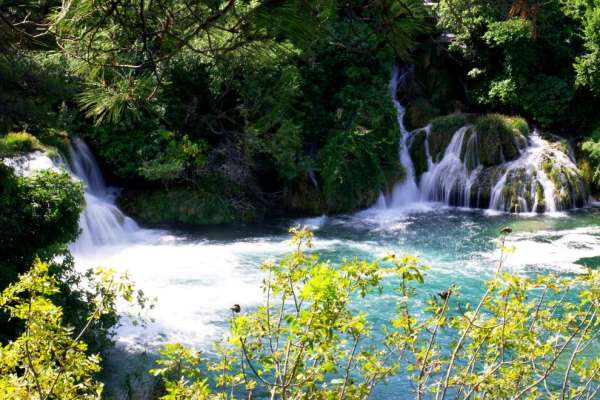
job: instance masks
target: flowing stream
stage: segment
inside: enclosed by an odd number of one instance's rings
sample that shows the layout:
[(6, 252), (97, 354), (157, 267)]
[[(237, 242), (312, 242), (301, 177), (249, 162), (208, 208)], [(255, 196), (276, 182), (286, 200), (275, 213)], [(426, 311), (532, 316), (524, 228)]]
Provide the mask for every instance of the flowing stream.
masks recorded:
[[(104, 265), (127, 271), (136, 283), (149, 297), (158, 299), (149, 315), (155, 320), (144, 326), (136, 325), (125, 316), (116, 337), (119, 350), (108, 359), (111, 385), (106, 389), (119, 397), (117, 389), (135, 375), (133, 364), (143, 371), (149, 365), (131, 357), (131, 353), (155, 352), (162, 343), (178, 341), (189, 344), (210, 353), (213, 342), (224, 336), (233, 303), (250, 310), (261, 302), (260, 286), (263, 276), (258, 268), (261, 262), (279, 257), (289, 250), (287, 228), (298, 223), (311, 226), (316, 233), (315, 250), (333, 262), (353, 256), (375, 259), (389, 252), (417, 254), (431, 266), (424, 285), (417, 292), (417, 305), (433, 294), (445, 289), (451, 284), (458, 284), (465, 299), (477, 299), (483, 292), (483, 282), (492, 276), (498, 256), (496, 241), (500, 229), (509, 225), (513, 230), (510, 241), (518, 250), (508, 258), (506, 268), (517, 273), (535, 273), (546, 271), (577, 273), (586, 265), (597, 265), (600, 248), (600, 215), (593, 207), (561, 215), (523, 215), (505, 214), (492, 215), (482, 210), (460, 210), (433, 203), (422, 203), (416, 208), (375, 207), (353, 215), (325, 216), (300, 220), (275, 220), (252, 226), (213, 227), (194, 232), (152, 230), (140, 228), (116, 208), (113, 202), (114, 194), (104, 183), (93, 157), (83, 142), (75, 142), (70, 168), (86, 185), (88, 206), (81, 222), (84, 233), (72, 249), (80, 268)], [(361, 302), (360, 308), (369, 313), (375, 327), (392, 317), (396, 298), (392, 282), (387, 282), (385, 292)], [(399, 376), (376, 391), (374, 398), (383, 399), (408, 391), (411, 385)], [(400, 186), (399, 191), (415, 189)]]
[[(108, 359), (112, 383), (106, 387), (109, 393), (118, 393), (117, 388), (137, 373), (128, 353), (154, 352), (162, 343), (179, 341), (209, 352), (212, 343), (224, 335), (232, 304), (240, 304), (244, 310), (254, 308), (262, 299), (260, 287), (263, 276), (258, 267), (265, 260), (280, 257), (289, 250), (289, 226), (299, 224), (309, 225), (316, 231), (315, 250), (334, 263), (354, 256), (376, 259), (389, 252), (417, 254), (432, 267), (426, 274), (426, 283), (417, 290), (417, 304), (454, 283), (461, 286), (463, 299), (475, 301), (483, 293), (485, 280), (492, 276), (498, 256), (496, 241), (500, 229), (507, 226), (514, 230), (508, 241), (516, 247), (516, 252), (510, 255), (505, 268), (518, 273), (536, 273), (546, 271), (577, 274), (585, 265), (598, 266), (600, 250), (600, 213), (593, 207), (556, 215), (520, 215), (451, 208), (446, 205), (450, 196), (468, 199), (469, 184), (476, 169), (469, 170), (465, 162), (457, 156), (464, 141), (467, 128), (457, 131), (441, 160), (436, 163), (430, 160), (430, 167), (417, 186), (407, 144), (411, 136), (403, 126), (404, 109), (394, 95), (400, 129), (403, 135), (400, 158), (409, 178), (395, 187), (391, 196), (383, 196), (373, 208), (352, 215), (326, 216), (301, 220), (280, 219), (251, 226), (213, 227), (195, 231), (155, 230), (141, 228), (117, 208), (114, 202), (116, 192), (106, 186), (99, 167), (88, 147), (80, 140), (74, 140), (69, 162), (52, 160), (39, 152), (11, 164), (25, 174), (39, 168), (66, 168), (85, 184), (87, 206), (81, 218), (82, 235), (72, 247), (78, 267), (83, 269), (100, 265), (128, 271), (133, 281), (151, 298), (156, 298), (155, 308), (148, 313), (153, 320), (145, 326), (135, 324), (125, 314), (116, 334), (117, 348), (124, 350)], [(396, 298), (392, 282), (386, 282), (384, 292), (361, 303), (360, 308), (369, 314), (375, 328), (392, 317)], [(375, 399), (399, 398), (410, 389), (410, 384), (399, 376), (375, 391)], [(503, 179), (516, 167), (539, 155), (539, 149), (546, 145), (534, 136), (526, 151), (506, 169)], [(405, 75), (397, 72), (390, 85), (392, 92)], [(501, 193), (493, 196), (492, 204), (501, 203)], [(546, 181), (546, 197), (555, 189)], [(557, 209), (548, 203), (548, 211)]]

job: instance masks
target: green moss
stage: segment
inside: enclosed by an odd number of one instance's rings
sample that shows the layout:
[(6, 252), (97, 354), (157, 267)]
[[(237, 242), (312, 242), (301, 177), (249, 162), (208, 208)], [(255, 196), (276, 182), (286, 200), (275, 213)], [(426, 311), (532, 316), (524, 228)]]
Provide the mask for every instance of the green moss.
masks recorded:
[(483, 208), (488, 208), (489, 206), (491, 196), (491, 192), (495, 184), (501, 177), (505, 170), (500, 166), (493, 166), (495, 167), (484, 168), (479, 174), (476, 181), (471, 188), (471, 193), (470, 204), (472, 207)]
[(545, 212), (546, 207), (545, 204), (545, 198), (543, 189), (542, 185), (538, 182), (536, 180), (536, 188), (535, 188), (538, 201), (536, 210), (533, 210), (534, 212), (541, 213)]
[(507, 161), (516, 159), (520, 153), (520, 149), (524, 143), (524, 137), (522, 133), (529, 130), (525, 128), (526, 122), (518, 118), (513, 118), (504, 116), (497, 114), (488, 114), (478, 118), (476, 122), (476, 130), (479, 136), (479, 144), (480, 158), (483, 165), (488, 166), (497, 165)]
[(327, 208), (323, 198), (320, 192), (309, 179), (308, 174), (302, 174), (294, 180), (285, 188), (283, 197), (284, 207), (290, 211), (317, 215), (325, 212)]
[(520, 117), (515, 117), (503, 116), (504, 122), (510, 127), (524, 137), (527, 137), (529, 134), (529, 126), (526, 120)]
[(411, 159), (412, 159), (415, 171), (415, 175), (418, 183), (421, 176), (428, 168), (428, 163), (425, 146), (426, 144), (427, 135), (425, 131), (420, 131), (414, 135), (411, 142), (409, 151)]
[(555, 195), (557, 204), (561, 209), (569, 209), (574, 205), (581, 208), (586, 202), (589, 195), (589, 186), (580, 172), (571, 168), (555, 163), (550, 155), (545, 155), (541, 162), (541, 168), (554, 185), (556, 189)]
[(25, 132), (11, 132), (0, 139), (0, 157), (9, 157), (38, 150), (44, 150), (44, 147), (38, 139), (29, 133)]
[(431, 121), (431, 127), (429, 135), (429, 146), (430, 154), (434, 162), (439, 161), (443, 155), (446, 148), (451, 140), (454, 133), (460, 128), (464, 126), (469, 122), (466, 114), (456, 113), (436, 118)]
[(60, 153), (66, 156), (69, 154), (70, 142), (70, 138), (68, 133), (64, 131), (55, 129), (47, 129), (39, 135), (39, 140), (43, 143), (47, 150)]
[(257, 209), (248, 202), (240, 199), (231, 199), (219, 193), (215, 190), (186, 188), (132, 190), (126, 191), (119, 200), (120, 207), (128, 214), (142, 224), (152, 226), (184, 225), (195, 226), (248, 222), (257, 218)]
[(408, 103), (406, 107), (405, 124), (407, 129), (411, 131), (426, 126), (435, 116), (439, 115), (439, 110), (433, 106), (429, 100), (420, 97)]

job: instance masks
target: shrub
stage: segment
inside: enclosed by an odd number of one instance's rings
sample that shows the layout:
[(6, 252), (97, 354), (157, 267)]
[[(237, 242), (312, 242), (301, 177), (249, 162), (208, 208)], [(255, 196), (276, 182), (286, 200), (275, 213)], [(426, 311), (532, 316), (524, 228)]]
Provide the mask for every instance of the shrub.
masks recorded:
[[(265, 303), (256, 310), (245, 310), (241, 305), (234, 305), (227, 344), (217, 346), (217, 361), (203, 360), (200, 354), (176, 344), (166, 346), (161, 353), (162, 358), (151, 372), (164, 380), (166, 394), (161, 399), (217, 398), (233, 392), (242, 398), (269, 397), (273, 399), (297, 398), (368, 399), (374, 388), (392, 375), (403, 374), (412, 382), (413, 394), (418, 399), (459, 394), (459, 398), (558, 398), (566, 395), (578, 398), (592, 398), (599, 382), (598, 371), (600, 360), (595, 351), (600, 333), (600, 272), (594, 270), (573, 278), (559, 278), (555, 276), (521, 277), (502, 272), (503, 263), (510, 250), (505, 244), (505, 236), (500, 241), (501, 256), (496, 268), (496, 276), (486, 284), (484, 293), (476, 304), (465, 304), (460, 295), (460, 288), (453, 285), (431, 297), (424, 306), (419, 302), (417, 310), (411, 298), (424, 280), (425, 267), (415, 257), (388, 255), (380, 263), (352, 259), (335, 266), (306, 251), (312, 247), (312, 233), (305, 228), (293, 229), (292, 252), (277, 263), (267, 262), (261, 267), (266, 276), (263, 288)], [(372, 339), (373, 327), (366, 312), (351, 304), (380, 291), (384, 277), (390, 277), (397, 290), (396, 316), (378, 331), (385, 337), (377, 341)], [(199, 372), (199, 364), (205, 361), (216, 376), (213, 385)]]
[(3, 275), (0, 279), (0, 287), (6, 287), (7, 280), (13, 280), (18, 272), (22, 272), (32, 264), (35, 257), (48, 261), (55, 256), (66, 252), (66, 245), (77, 238), (79, 231), (79, 216), (84, 203), (82, 183), (74, 181), (67, 172), (38, 171), (29, 177), (16, 176), (11, 168), (0, 164), (0, 246), (3, 250), (0, 257)]
[(59, 282), (53, 277), (47, 264), (36, 261), (28, 272), (20, 276), (19, 280), (3, 290), (0, 296), (0, 311), (7, 313), (11, 318), (21, 321), (24, 325), (24, 331), (20, 336), (4, 345), (0, 345), (0, 398), (18, 400), (43, 399), (101, 399), (103, 384), (97, 379), (101, 368), (99, 354), (89, 354), (87, 344), (81, 340), (92, 327), (105, 315), (115, 313), (115, 301), (120, 297), (131, 303), (134, 296), (133, 285), (124, 277), (117, 277), (113, 271), (102, 269), (96, 271), (93, 278), (87, 284), (94, 296), (89, 297), (91, 312), (86, 315), (81, 328), (76, 330), (71, 326), (63, 324), (64, 310), (52, 301), (60, 289)]
[(9, 157), (24, 153), (28, 153), (37, 150), (43, 150), (44, 148), (38, 139), (29, 133), (25, 132), (11, 132), (0, 139), (0, 157)]

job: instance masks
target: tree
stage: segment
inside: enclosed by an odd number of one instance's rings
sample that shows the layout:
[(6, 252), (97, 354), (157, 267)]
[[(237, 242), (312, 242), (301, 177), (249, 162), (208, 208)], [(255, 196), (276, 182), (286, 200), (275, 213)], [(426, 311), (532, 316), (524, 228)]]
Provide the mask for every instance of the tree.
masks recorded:
[(52, 299), (59, 291), (59, 282), (51, 275), (47, 264), (36, 261), (30, 270), (20, 276), (19, 281), (8, 286), (0, 296), (0, 309), (12, 318), (22, 321), (24, 325), (24, 332), (17, 338), (0, 347), (0, 397), (13, 400), (82, 399), (101, 399), (103, 386), (96, 376), (101, 370), (99, 354), (88, 354), (88, 346), (82, 339), (91, 326), (104, 315), (114, 313), (115, 301), (119, 296), (130, 302), (134, 300), (135, 294), (132, 286), (125, 276), (117, 277), (113, 270), (98, 269), (95, 274), (95, 279), (90, 282), (97, 296), (91, 300), (93, 304), (93, 312), (88, 315), (84, 325), (77, 328), (63, 324), (63, 309), (53, 303)]
[[(414, 382), (415, 398), (455, 399), (544, 398), (594, 399), (600, 389), (600, 358), (594, 349), (600, 336), (600, 271), (591, 271), (574, 278), (558, 278), (554, 276), (520, 277), (503, 272), (502, 264), (511, 250), (502, 236), (500, 240), (501, 255), (494, 278), (487, 283), (485, 292), (477, 304), (465, 304), (460, 298), (460, 288), (455, 285), (431, 297), (424, 310), (415, 311), (412, 298), (419, 284), (423, 283), (425, 267), (415, 257), (390, 255), (385, 257), (382, 264), (356, 260), (345, 261), (336, 267), (303, 250), (311, 246), (312, 234), (306, 228), (292, 231), (294, 251), (280, 262), (263, 264), (265, 304), (256, 310), (246, 311), (238, 305), (233, 306), (229, 340), (220, 350), (217, 361), (205, 361), (215, 376), (215, 385), (211, 386), (198, 369), (203, 359), (199, 354), (180, 345), (167, 345), (161, 353), (163, 357), (152, 372), (164, 379), (166, 393), (162, 399), (270, 398), (275, 399), (367, 399), (376, 385), (395, 374), (404, 374)], [(381, 289), (383, 277), (394, 281), (398, 291), (397, 316), (382, 328), (384, 340), (376, 344), (371, 340), (372, 326), (366, 313), (356, 310), (352, 303)]]

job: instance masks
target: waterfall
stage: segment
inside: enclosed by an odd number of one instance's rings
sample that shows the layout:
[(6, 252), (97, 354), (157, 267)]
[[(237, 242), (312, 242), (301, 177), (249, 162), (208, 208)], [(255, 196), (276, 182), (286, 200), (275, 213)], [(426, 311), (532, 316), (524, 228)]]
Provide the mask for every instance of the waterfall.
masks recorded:
[(124, 215), (115, 204), (116, 192), (107, 187), (97, 162), (89, 148), (82, 139), (74, 138), (71, 143), (68, 162), (60, 156), (51, 158), (45, 153), (39, 151), (26, 155), (4, 160), (6, 164), (14, 168), (16, 173), (23, 176), (30, 176), (35, 170), (46, 169), (52, 169), (58, 171), (64, 168), (76, 179), (81, 181), (85, 188), (85, 207), (80, 216), (79, 224), (81, 231), (80, 235), (76, 242), (71, 245), (71, 249), (76, 252), (85, 252), (104, 245), (116, 245), (130, 242), (139, 230), (138, 225), (130, 218)]
[[(446, 149), (443, 157), (438, 163), (434, 163), (428, 155), (428, 171), (424, 173), (421, 179), (420, 192), (420, 199), (424, 201), (437, 201), (449, 204), (468, 207), (470, 202), (470, 190), (476, 176), (479, 171), (478, 158), (479, 158), (473, 143), (476, 143), (476, 135), (472, 130), (472, 126), (466, 126), (461, 128), (455, 133)], [(465, 161), (461, 161), (461, 153), (467, 134), (469, 137), (466, 143), (467, 147), (465, 153)], [(469, 164), (476, 163), (476, 167), (471, 173), (469, 170)]]
[[(511, 160), (507, 162), (501, 146), (499, 156), (504, 162), (497, 165), (482, 164), (480, 153), (480, 137), (474, 125), (466, 125), (455, 131), (449, 139), (444, 151), (434, 160), (430, 153), (430, 126), (409, 132), (404, 125), (405, 108), (398, 99), (398, 88), (405, 85), (413, 70), (409, 68), (402, 69), (395, 67), (390, 83), (391, 98), (396, 109), (401, 141), (399, 152), (399, 161), (405, 172), (403, 180), (395, 185), (390, 197), (381, 194), (373, 208), (378, 210), (402, 208), (418, 203), (439, 203), (450, 206), (478, 208), (519, 213), (526, 212), (552, 212), (581, 207), (588, 202), (588, 189), (579, 174), (571, 152), (564, 149), (565, 144), (555, 143), (543, 139), (537, 131), (530, 132), (526, 139), (519, 133), (513, 138), (516, 151)], [(411, 155), (411, 149), (425, 155), (426, 165), (419, 164), (423, 170), (418, 177)], [(422, 148), (412, 148), (418, 143)]]
[[(405, 179), (395, 185), (389, 206), (394, 207), (417, 201), (419, 198), (419, 191), (416, 182), (414, 165), (411, 158), (409, 150), (409, 141), (411, 136), (404, 124), (405, 109), (402, 105), (397, 97), (397, 93), (399, 85), (404, 85), (409, 76), (412, 74), (412, 69), (408, 68), (402, 70), (395, 65), (393, 72), (392, 78), (389, 85), (391, 95), (397, 114), (397, 121), (401, 136), (401, 140), (399, 152), (400, 162), (405, 173)], [(380, 196), (378, 203), (378, 207), (388, 206), (384, 196)]]
[(80, 217), (80, 223), (81, 233), (78, 239), (72, 246), (73, 251), (85, 251), (100, 246), (126, 243), (132, 240), (132, 235), (140, 229), (131, 218), (124, 215), (115, 204), (116, 193), (107, 187), (98, 164), (89, 148), (82, 139), (74, 138), (70, 150), (68, 166), (71, 172), (76, 178), (82, 181), (85, 187), (85, 199), (86, 205)]

